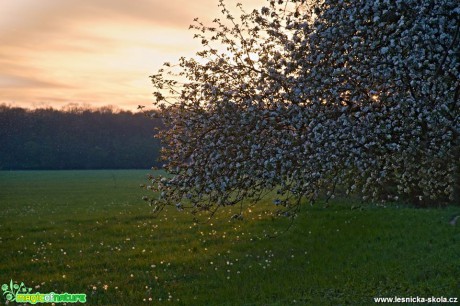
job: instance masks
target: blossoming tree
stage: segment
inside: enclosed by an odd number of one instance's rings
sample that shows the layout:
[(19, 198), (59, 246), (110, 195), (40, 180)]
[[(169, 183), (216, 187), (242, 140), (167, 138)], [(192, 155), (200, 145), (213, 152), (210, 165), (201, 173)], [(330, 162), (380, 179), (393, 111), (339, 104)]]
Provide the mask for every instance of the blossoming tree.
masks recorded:
[(332, 197), (338, 189), (349, 194), (358, 194), (365, 200), (381, 201), (404, 200), (420, 205), (441, 204), (454, 201), (459, 182), (460, 134), (460, 3), (456, 0), (371, 0), (279, 1), (268, 1), (267, 7), (248, 13), (239, 5), (241, 16), (236, 20), (221, 0), (223, 20), (215, 19), (212, 26), (207, 26), (197, 20), (193, 26), (204, 48), (193, 58), (181, 58), (177, 66), (168, 64), (151, 78), (157, 90), (155, 105), (168, 128), (158, 134), (164, 142), (165, 169), (173, 176), (151, 178), (150, 190), (158, 191), (159, 197), (150, 201), (158, 209), (171, 204), (184, 209), (215, 211), (220, 207), (240, 203), (243, 199), (258, 200), (267, 192), (275, 190), (280, 213), (289, 214), (297, 209), (302, 199), (313, 201), (322, 194)]

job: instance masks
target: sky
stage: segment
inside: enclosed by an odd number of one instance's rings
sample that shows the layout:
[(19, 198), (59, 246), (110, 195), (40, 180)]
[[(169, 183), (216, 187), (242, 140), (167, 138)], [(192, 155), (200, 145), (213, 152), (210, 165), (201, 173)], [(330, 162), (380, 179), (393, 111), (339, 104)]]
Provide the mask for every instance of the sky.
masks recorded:
[[(117, 108), (135, 111), (138, 105), (151, 106), (153, 99), (153, 89), (149, 77), (159, 69), (164, 62), (176, 62), (180, 56), (193, 56), (200, 48), (199, 41), (193, 39), (193, 31), (188, 29), (194, 18), (198, 17), (209, 24), (212, 19), (220, 16), (217, 0), (29, 0), (0, 0), (0, 104), (33, 108), (50, 106), (58, 109), (72, 103), (94, 107), (112, 105)], [(239, 0), (249, 9), (261, 7), (265, 0)], [(236, 2), (232, 0), (227, 2), (232, 8)]]

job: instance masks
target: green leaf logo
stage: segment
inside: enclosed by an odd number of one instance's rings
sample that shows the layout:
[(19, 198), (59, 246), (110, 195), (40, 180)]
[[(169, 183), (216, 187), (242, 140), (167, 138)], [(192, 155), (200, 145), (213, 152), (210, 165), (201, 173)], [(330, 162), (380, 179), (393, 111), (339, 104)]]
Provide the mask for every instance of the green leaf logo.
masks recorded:
[(11, 278), (9, 285), (5, 284), (2, 285), (1, 288), (6, 299), (7, 300), (13, 302), (16, 300), (16, 296), (18, 293), (25, 292), (29, 292), (33, 289), (25, 286), (25, 285), (22, 281), (20, 284), (14, 283), (13, 282)]

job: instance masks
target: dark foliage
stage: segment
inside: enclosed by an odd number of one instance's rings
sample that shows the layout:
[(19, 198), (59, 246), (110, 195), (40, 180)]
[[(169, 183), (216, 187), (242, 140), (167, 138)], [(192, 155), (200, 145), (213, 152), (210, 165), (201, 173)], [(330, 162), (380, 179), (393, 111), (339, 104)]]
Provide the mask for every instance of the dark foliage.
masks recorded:
[(0, 105), (0, 170), (51, 169), (114, 169), (149, 168), (153, 165), (157, 165), (160, 146), (159, 141), (154, 139), (155, 127), (162, 127), (159, 120), (149, 118), (141, 113), (135, 114), (127, 111), (115, 112), (110, 106), (94, 110), (78, 108), (69, 108), (63, 111), (59, 111), (51, 108), (31, 110), (3, 105)]

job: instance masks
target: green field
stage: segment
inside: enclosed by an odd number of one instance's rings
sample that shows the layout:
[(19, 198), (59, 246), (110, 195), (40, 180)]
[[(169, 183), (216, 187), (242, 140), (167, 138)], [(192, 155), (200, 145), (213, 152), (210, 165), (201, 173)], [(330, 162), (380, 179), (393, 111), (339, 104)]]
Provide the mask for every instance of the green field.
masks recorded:
[[(210, 305), (372, 305), (374, 297), (413, 296), (460, 297), (460, 223), (453, 227), (448, 221), (460, 212), (459, 206), (440, 209), (417, 209), (401, 206), (382, 207), (371, 205), (352, 210), (349, 203), (337, 201), (325, 208), (321, 203), (315, 206), (304, 205), (301, 214), (287, 232), (287, 220), (274, 221), (263, 212), (273, 206), (271, 199), (245, 212), (245, 220), (230, 220), (231, 211), (224, 211), (206, 224), (194, 224), (191, 216), (168, 210), (155, 219), (148, 204), (140, 199), (146, 192), (138, 186), (146, 181), (147, 170), (108, 171), (32, 171), (0, 172), (0, 285), (11, 281), (23, 282), (35, 292), (87, 293), (87, 305), (141, 305), (145, 304)], [(278, 233), (278, 238), (267, 238), (266, 234)], [(0, 303), (6, 302), (2, 295)]]

